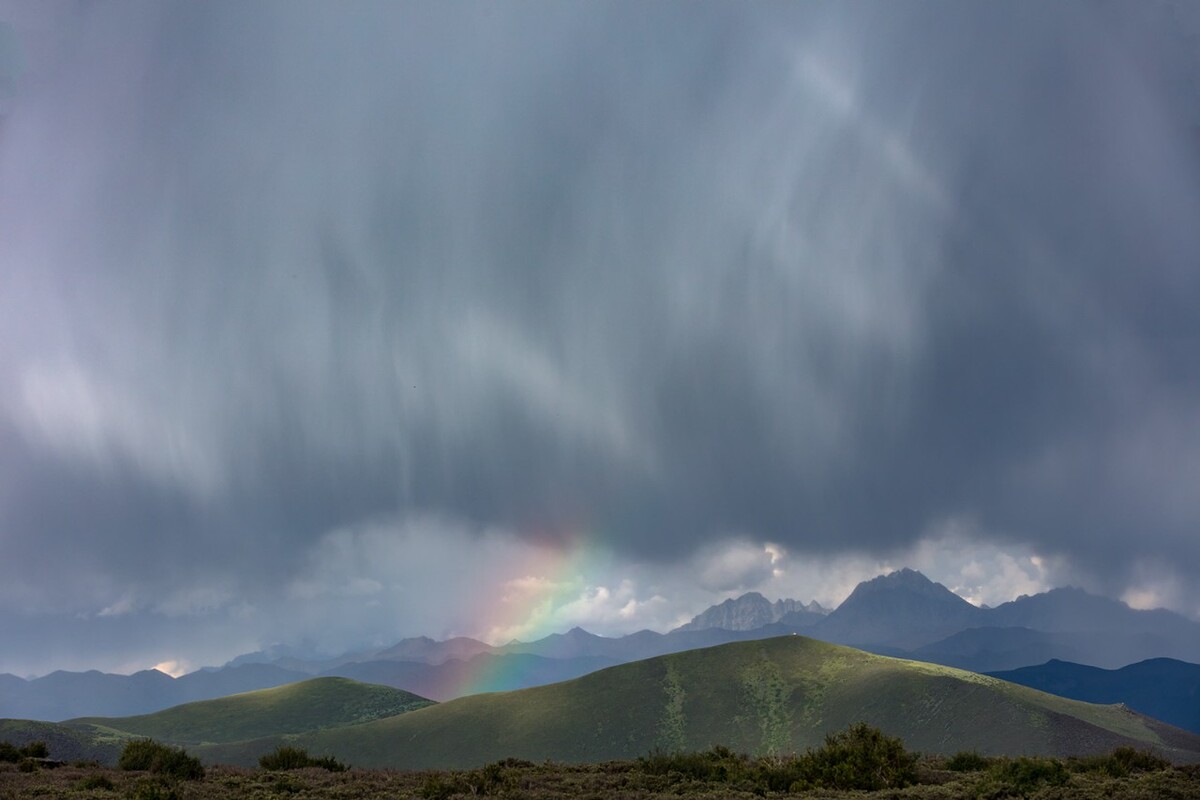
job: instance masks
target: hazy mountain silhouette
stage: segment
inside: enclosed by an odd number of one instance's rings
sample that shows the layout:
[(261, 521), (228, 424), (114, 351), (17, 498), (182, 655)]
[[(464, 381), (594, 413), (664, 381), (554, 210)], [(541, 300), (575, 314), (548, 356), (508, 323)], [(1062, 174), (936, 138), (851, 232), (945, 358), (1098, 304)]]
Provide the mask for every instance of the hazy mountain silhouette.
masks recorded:
[(1036, 666), (990, 673), (995, 677), (1068, 698), (1103, 704), (1122, 703), (1134, 710), (1192, 732), (1200, 733), (1200, 665), (1167, 658), (1145, 660), (1113, 671), (1086, 665), (1055, 660)]
[(933, 582), (920, 573), (909, 569), (904, 569), (859, 584), (847, 599), (825, 618), (809, 629), (807, 634), (826, 641), (859, 646), (872, 645), (908, 649), (982, 623), (984, 611), (964, 600), (941, 584)]
[(286, 670), (272, 664), (243, 664), (239, 666), (214, 670), (201, 670), (175, 679), (157, 670), (148, 670), (129, 675), (106, 674), (97, 671), (79, 672), (59, 671), (28, 681), (7, 674), (0, 683), (0, 717), (24, 718), (57, 721), (82, 716), (124, 716), (147, 713), (178, 704), (282, 685), (309, 677), (305, 673)]

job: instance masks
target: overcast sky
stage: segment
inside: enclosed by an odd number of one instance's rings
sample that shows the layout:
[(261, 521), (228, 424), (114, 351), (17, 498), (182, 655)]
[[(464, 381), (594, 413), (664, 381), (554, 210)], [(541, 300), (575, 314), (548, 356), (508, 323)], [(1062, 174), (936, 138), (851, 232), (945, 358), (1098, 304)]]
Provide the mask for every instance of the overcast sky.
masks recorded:
[(1188, 2), (462, 3), (0, 1), (0, 641), (0, 671), (198, 666), (281, 641), (331, 650), (419, 634), (527, 638), (578, 624), (603, 634), (674, 626), (712, 602), (751, 589), (831, 604), (878, 570), (914, 565), (976, 602), (995, 603), (1064, 583), (1200, 617), (1200, 182), (1200, 10)]

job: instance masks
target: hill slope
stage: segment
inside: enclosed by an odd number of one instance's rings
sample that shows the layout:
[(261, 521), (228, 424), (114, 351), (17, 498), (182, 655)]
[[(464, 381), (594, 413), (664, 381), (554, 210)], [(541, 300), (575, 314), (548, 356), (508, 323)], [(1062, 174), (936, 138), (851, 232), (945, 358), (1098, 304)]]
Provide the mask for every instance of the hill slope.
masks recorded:
[(364, 682), (404, 689), (425, 698), (441, 702), (468, 694), (520, 689), (568, 680), (619, 663), (615, 660), (601, 657), (585, 657), (554, 659), (528, 654), (498, 654), (484, 653), (467, 660), (451, 659), (437, 665), (414, 662), (383, 660), (343, 665), (333, 670), (329, 674)]
[[(1104, 752), (1122, 744), (1155, 749), (1177, 760), (1200, 761), (1200, 738), (1116, 706), (1098, 706), (1060, 698), (997, 679), (929, 664), (882, 657), (796, 635), (685, 652), (609, 668), (568, 682), (513, 692), (471, 696), (388, 719), (295, 737), (296, 744), (367, 767), (420, 768), (473, 766), (507, 757), (576, 762), (636, 757), (653, 749), (702, 749), (718, 743), (749, 752), (788, 752), (819, 744), (825, 733), (864, 720), (902, 738), (911, 749), (943, 753), (972, 748), (984, 753), (1065, 755)], [(269, 743), (206, 748), (207, 759), (251, 764)]]
[(299, 733), (361, 723), (397, 715), (430, 705), (431, 701), (410, 693), (389, 687), (366, 684), (343, 678), (327, 677), (222, 698), (186, 704), (148, 715), (114, 718), (83, 718), (70, 721), (72, 727), (90, 726), (136, 737), (149, 737), (178, 744), (222, 743)]
[(46, 743), (52, 758), (64, 761), (96, 761), (107, 764), (115, 764), (124, 742), (119, 736), (111, 736), (90, 726), (72, 726), (67, 724), (20, 719), (0, 719), (0, 741), (22, 746), (38, 740)]

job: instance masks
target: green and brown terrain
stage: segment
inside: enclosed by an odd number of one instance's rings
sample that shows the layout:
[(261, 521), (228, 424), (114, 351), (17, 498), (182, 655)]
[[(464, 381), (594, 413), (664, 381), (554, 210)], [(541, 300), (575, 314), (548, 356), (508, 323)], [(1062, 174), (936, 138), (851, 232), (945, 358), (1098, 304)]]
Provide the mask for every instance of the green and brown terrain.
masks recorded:
[(750, 754), (783, 755), (818, 746), (826, 734), (865, 721), (923, 753), (946, 754), (968, 750), (990, 755), (1084, 756), (1129, 747), (1155, 752), (1176, 762), (1200, 762), (1200, 737), (1115, 705), (1098, 705), (1066, 699), (993, 678), (942, 666), (875, 655), (796, 635), (684, 652), (613, 667), (571, 681), (518, 691), (476, 695), (437, 705), (397, 690), (340, 679), (323, 679), (182, 706), (139, 717), (73, 720), (60, 726), (69, 735), (108, 749), (132, 738), (147, 736), (184, 746), (207, 762), (251, 766), (264, 754), (284, 744), (335, 757), (354, 766), (407, 769), (470, 768), (507, 758), (577, 763), (632, 759), (652, 751), (701, 751), (719, 745)]
[(394, 688), (356, 682), (345, 678), (319, 678), (298, 683), (182, 705), (152, 714), (118, 718), (84, 718), (73, 720), (71, 724), (110, 730), (122, 736), (144, 737), (185, 745), (198, 745), (233, 742), (271, 736), (282, 736), (355, 725), (397, 715), (431, 705), (431, 701)]
[[(973, 750), (988, 754), (1085, 755), (1127, 746), (1152, 749), (1178, 761), (1200, 761), (1200, 738), (1117, 706), (1102, 706), (1069, 700), (985, 676), (931, 664), (883, 657), (797, 635), (684, 652), (610, 668), (572, 681), (514, 692), (476, 695), (370, 723), (301, 735), (296, 742), (316, 752), (344, 757), (359, 766), (406, 768), (470, 767), (508, 757), (579, 763), (633, 758), (652, 750), (702, 750), (720, 744), (741, 752), (764, 754), (800, 751), (820, 743), (825, 734), (863, 720), (903, 740), (912, 748), (929, 754)], [(259, 753), (228, 747), (209, 751), (209, 759), (250, 764)]]
[(53, 757), (60, 760), (93, 760), (112, 765), (126, 742), (134, 739), (151, 738), (200, 751), (215, 744), (246, 741), (280, 740), (308, 732), (361, 724), (431, 705), (432, 701), (393, 688), (362, 683), (342, 678), (317, 678), (308, 681), (177, 706), (154, 714), (116, 718), (84, 718), (57, 723), (22, 720), (0, 720), (0, 739), (19, 744), (40, 740), (47, 743)]

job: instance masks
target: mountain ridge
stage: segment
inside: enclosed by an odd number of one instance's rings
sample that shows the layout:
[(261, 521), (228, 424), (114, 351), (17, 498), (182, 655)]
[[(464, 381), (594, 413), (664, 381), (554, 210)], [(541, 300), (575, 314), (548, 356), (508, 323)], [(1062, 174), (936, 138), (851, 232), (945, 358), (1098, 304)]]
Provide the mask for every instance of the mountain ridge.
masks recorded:
[[(785, 611), (778, 621), (750, 630), (685, 625), (664, 634), (645, 629), (622, 637), (597, 636), (578, 627), (537, 640), (494, 646), (462, 636), (440, 642), (428, 637), (409, 637), (392, 645), (333, 656), (316, 655), (311, 648), (276, 647), (238, 657), (219, 669), (206, 668), (177, 678), (146, 670), (131, 676), (58, 672), (31, 680), (0, 674), (0, 715), (55, 720), (86, 716), (119, 716), (148, 713), (177, 704), (292, 683), (316, 675), (371, 679), (399, 689), (436, 694), (439, 700), (452, 699), (457, 691), (516, 689), (574, 677), (590, 669), (714, 645), (798, 632), (826, 641), (857, 646), (883, 655), (902, 656), (986, 673), (1043, 663), (1054, 658), (1113, 669), (1159, 656), (1200, 663), (1200, 624), (1166, 610), (1140, 611), (1118, 601), (1071, 587), (1019, 598), (991, 609), (977, 607), (916, 571), (904, 569), (864, 581), (832, 613), (816, 615), (806, 611)], [(739, 614), (727, 615), (740, 601), (771, 614), (801, 605), (794, 601), (770, 601), (755, 592), (710, 607), (692, 620), (739, 622)], [(486, 654), (513, 668), (501, 680), (477, 680), (463, 664)]]
[(1112, 670), (1054, 659), (1040, 665), (990, 673), (993, 677), (1073, 699), (1097, 703), (1123, 703), (1134, 710), (1188, 731), (1200, 734), (1200, 665), (1167, 658), (1156, 658)]

